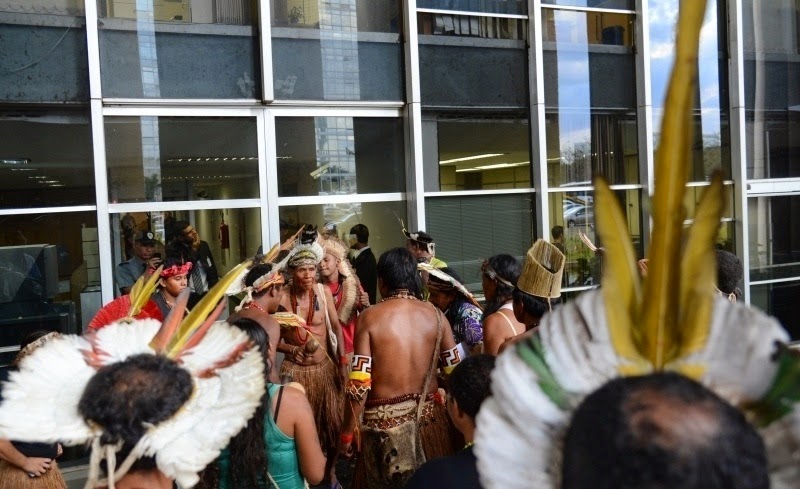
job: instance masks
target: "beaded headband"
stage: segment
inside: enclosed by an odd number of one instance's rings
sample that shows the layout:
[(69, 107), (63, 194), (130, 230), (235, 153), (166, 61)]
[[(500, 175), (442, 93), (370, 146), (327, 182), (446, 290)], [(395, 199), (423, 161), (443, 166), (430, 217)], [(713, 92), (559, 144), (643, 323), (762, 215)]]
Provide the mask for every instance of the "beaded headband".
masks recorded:
[(191, 271), (192, 267), (192, 262), (187, 262), (181, 265), (174, 265), (168, 268), (163, 269), (160, 274), (160, 278), (167, 278), (180, 275), (186, 275)]

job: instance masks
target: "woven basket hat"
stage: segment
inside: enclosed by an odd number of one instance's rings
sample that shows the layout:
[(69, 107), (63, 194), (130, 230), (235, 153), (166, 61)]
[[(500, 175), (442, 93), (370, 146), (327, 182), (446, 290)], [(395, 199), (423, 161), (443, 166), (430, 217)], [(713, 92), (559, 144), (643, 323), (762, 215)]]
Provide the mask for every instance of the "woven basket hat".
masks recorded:
[(517, 289), (530, 295), (545, 298), (558, 298), (561, 294), (561, 287), (565, 257), (558, 248), (545, 240), (539, 238), (528, 251), (524, 262), (522, 271), (517, 283)]

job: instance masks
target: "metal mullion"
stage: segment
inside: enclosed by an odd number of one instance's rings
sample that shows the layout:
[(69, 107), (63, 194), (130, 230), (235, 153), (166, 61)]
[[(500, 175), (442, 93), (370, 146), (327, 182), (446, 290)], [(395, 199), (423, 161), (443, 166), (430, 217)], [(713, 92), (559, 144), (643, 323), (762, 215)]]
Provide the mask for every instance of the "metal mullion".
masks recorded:
[(425, 197), (427, 198), (450, 197), (499, 195), (522, 194), (529, 194), (537, 192), (535, 188), (514, 188), (512, 189), (502, 189), (480, 190), (447, 191), (425, 192)]
[(417, 8), (416, 11), (420, 13), (426, 13), (450, 15), (499, 18), (520, 19), (524, 20), (528, 19), (528, 15), (518, 14), (507, 14), (483, 12), (479, 12), (455, 10), (424, 8)]
[(753, 286), (767, 285), (779, 283), (784, 283), (800, 281), (800, 277), (785, 277), (787, 278), (772, 279), (766, 280), (754, 281), (750, 282), (750, 285)]
[(105, 98), (104, 103), (108, 106), (165, 106), (188, 107), (209, 106), (213, 107), (218, 106), (256, 106), (261, 101), (254, 99), (194, 99), (148, 98)]
[(267, 103), (274, 101), (273, 67), (272, 58), (271, 27), (271, 2), (259, 1), (258, 7), (261, 68), (262, 102)]
[(354, 109), (375, 108), (393, 108), (400, 109), (404, 106), (404, 102), (400, 101), (358, 101), (354, 100), (348, 101), (340, 101), (330, 100), (326, 101), (304, 100), (277, 100), (269, 104), (273, 107), (296, 107), (303, 108), (314, 107), (337, 108), (350, 108)]
[(12, 216), (23, 215), (44, 214), (63, 213), (80, 212), (97, 211), (97, 205), (81, 205), (79, 206), (53, 207), (13, 208), (7, 209), (0, 209), (0, 216)]
[[(280, 232), (277, 158), (276, 123), (275, 116), (271, 110), (266, 110), (264, 117), (265, 162), (264, 169), (265, 173), (259, 177), (263, 179), (261, 184), (265, 192), (262, 196), (262, 208), (266, 205), (267, 221), (269, 232), (269, 240), (265, 245), (265, 250), (269, 246), (280, 241)], [(262, 214), (262, 223), (264, 219)]]
[(273, 103), (270, 107), (271, 112), (277, 117), (375, 117), (398, 118), (403, 116), (403, 108), (399, 106), (390, 108), (388, 107), (354, 107), (330, 106), (318, 106), (311, 102), (306, 106), (279, 106)]
[(528, 6), (529, 20), (528, 24), (529, 32), (528, 66), (529, 78), (529, 91), (531, 111), (530, 115), (532, 178), (533, 185), (538, 191), (534, 193), (537, 236), (548, 239), (550, 227), (548, 194), (546, 132), (543, 50), (542, 32), (544, 28), (542, 21), (542, 0), (528, 0)]
[[(649, 19), (648, 0), (636, 0), (635, 4), (637, 12), (634, 20), (636, 41), (635, 60), (636, 91), (637, 103), (637, 133), (639, 161), (639, 180), (642, 184), (647, 196), (653, 195), (654, 189), (654, 159), (653, 116), (651, 82)], [(643, 230), (641, 234), (642, 248), (646, 254), (650, 243), (653, 222), (651, 218), (640, 214)]]
[(178, 211), (210, 210), (223, 209), (260, 208), (261, 203), (260, 199), (233, 199), (229, 200), (212, 200), (178, 201), (150, 202), (142, 203), (138, 202), (130, 203), (116, 203), (107, 205), (108, 212), (112, 214), (117, 214), (129, 212), (155, 212)]
[(728, 24), (729, 54), (728, 67), (731, 144), (731, 172), (734, 183), (734, 214), (737, 218), (735, 228), (736, 253), (742, 261), (744, 272), (742, 289), (745, 303), (750, 305), (750, 259), (748, 234), (749, 228), (749, 218), (747, 196), (747, 184), (746, 127), (744, 73), (742, 0), (728, 0), (727, 4), (728, 8)]
[(314, 205), (337, 204), (371, 203), (380, 202), (390, 202), (403, 201), (406, 195), (400, 191), (395, 193), (359, 194), (336, 195), (301, 196), (285, 197), (280, 197), (276, 198), (278, 206), (291, 206)]
[(107, 169), (104, 122), (102, 103), (101, 99), (92, 99), (90, 103), (91, 117), (91, 126), (93, 145), (95, 190), (96, 202), (98, 243), (101, 283), (101, 299), (104, 304), (114, 299), (114, 259), (112, 253), (112, 243), (109, 208)]
[(258, 180), (260, 206), (261, 238), (262, 250), (270, 249), (272, 243), (271, 230), (271, 224), (270, 207), (267, 197), (269, 193), (268, 182), (268, 168), (267, 131), (267, 124), (265, 120), (268, 116), (268, 112), (262, 110), (257, 117), (257, 126)]
[(229, 108), (217, 107), (182, 107), (142, 106), (132, 107), (103, 107), (103, 115), (113, 117), (122, 116), (137, 117), (141, 116), (162, 117), (254, 117), (258, 115), (261, 109), (257, 107), (247, 108), (227, 107)]
[(90, 99), (102, 99), (102, 88), (100, 68), (99, 41), (99, 23), (97, 5), (96, 0), (85, 0), (84, 4), (86, 21), (86, 32), (89, 78), (89, 85)]
[(410, 229), (426, 229), (424, 171), (423, 164), (421, 98), (419, 51), (419, 37), (418, 33), (416, 0), (408, 0), (403, 2), (404, 28), (405, 32), (404, 55), (406, 79), (405, 87), (406, 91), (406, 105), (404, 109), (405, 129), (406, 127), (405, 148), (407, 213), (407, 224)]
[[(593, 7), (572, 6), (540, 3), (542, 8), (583, 12), (609, 13), (620, 14), (636, 14), (636, 10), (620, 9), (609, 9)], [(637, 5), (640, 0), (637, 0)]]

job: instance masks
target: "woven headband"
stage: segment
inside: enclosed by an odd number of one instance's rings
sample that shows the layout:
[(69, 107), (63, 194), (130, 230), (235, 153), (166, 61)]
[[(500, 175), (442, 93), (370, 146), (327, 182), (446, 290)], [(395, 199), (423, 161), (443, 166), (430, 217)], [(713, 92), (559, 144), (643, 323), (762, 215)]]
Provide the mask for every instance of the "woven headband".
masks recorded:
[(160, 275), (161, 278), (167, 278), (175, 276), (184, 275), (188, 274), (192, 268), (192, 262), (187, 262), (181, 265), (174, 265), (168, 268), (163, 269)]

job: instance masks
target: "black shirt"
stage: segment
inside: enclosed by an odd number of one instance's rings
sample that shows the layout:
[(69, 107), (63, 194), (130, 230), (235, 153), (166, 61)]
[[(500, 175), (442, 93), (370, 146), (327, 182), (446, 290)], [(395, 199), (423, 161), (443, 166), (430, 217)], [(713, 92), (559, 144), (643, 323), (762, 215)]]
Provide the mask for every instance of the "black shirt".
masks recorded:
[(481, 489), (476, 463), (476, 459), (472, 447), (468, 447), (451, 456), (436, 458), (425, 463), (417, 470), (407, 484), (405, 489), (427, 489), (431, 488), (442, 489)]

